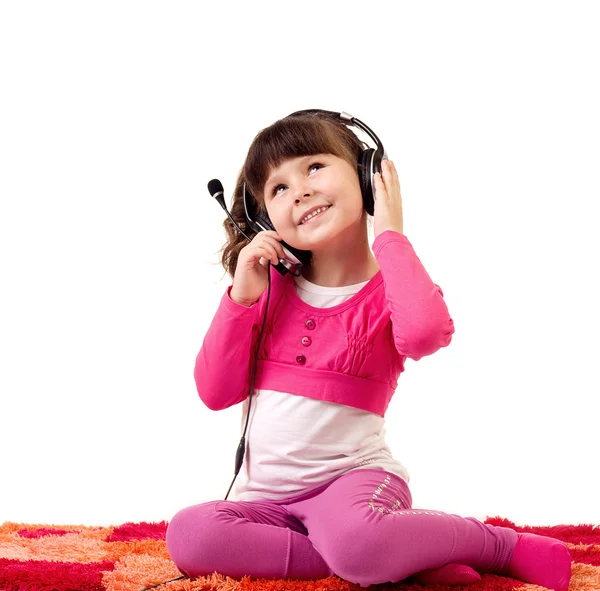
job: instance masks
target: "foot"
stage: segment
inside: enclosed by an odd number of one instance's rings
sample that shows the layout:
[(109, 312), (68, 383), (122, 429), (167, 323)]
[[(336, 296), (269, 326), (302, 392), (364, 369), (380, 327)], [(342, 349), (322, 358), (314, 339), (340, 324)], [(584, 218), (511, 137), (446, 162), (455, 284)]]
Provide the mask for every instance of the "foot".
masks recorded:
[(563, 542), (554, 538), (527, 533), (519, 533), (517, 543), (507, 571), (505, 571), (504, 575), (526, 582), (542, 586), (555, 591), (567, 591), (571, 575), (571, 557), (567, 545)]
[(448, 585), (461, 584), (468, 584), (481, 579), (480, 574), (468, 566), (454, 563), (450, 563), (438, 568), (424, 570), (412, 575), (411, 579), (420, 584), (444, 584)]

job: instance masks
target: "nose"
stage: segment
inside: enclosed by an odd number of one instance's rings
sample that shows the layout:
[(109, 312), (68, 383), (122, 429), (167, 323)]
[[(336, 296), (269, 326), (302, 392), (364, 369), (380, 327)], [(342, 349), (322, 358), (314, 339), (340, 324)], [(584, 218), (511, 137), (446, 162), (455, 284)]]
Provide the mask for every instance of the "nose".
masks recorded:
[(295, 203), (299, 203), (304, 197), (309, 197), (314, 194), (314, 190), (305, 182), (298, 186), (295, 192), (295, 200), (294, 198)]

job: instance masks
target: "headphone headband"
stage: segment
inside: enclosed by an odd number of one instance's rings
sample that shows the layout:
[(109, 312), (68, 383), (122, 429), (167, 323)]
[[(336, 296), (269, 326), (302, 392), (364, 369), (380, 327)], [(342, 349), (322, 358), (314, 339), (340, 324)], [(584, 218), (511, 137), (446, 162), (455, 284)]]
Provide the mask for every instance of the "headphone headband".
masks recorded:
[[(286, 117), (291, 117), (305, 113), (322, 113), (341, 119), (345, 125), (353, 125), (361, 129), (369, 135), (377, 145), (377, 149), (369, 148), (365, 149), (360, 153), (358, 161), (358, 172), (364, 207), (368, 214), (374, 215), (374, 174), (381, 171), (381, 163), (387, 156), (383, 145), (375, 133), (365, 123), (345, 112), (336, 112), (317, 109), (309, 109), (292, 113)], [(256, 233), (267, 230), (276, 230), (269, 217), (258, 212), (255, 199), (246, 190), (246, 185), (244, 181), (242, 189), (242, 195), (246, 220), (248, 224)], [(301, 251), (283, 243), (287, 258), (285, 265), (281, 263), (275, 267), (280, 273), (284, 274), (295, 267), (294, 274), (299, 274), (300, 265), (307, 265), (311, 259), (311, 251)]]
[[(381, 156), (383, 160), (387, 158), (384, 147), (382, 143), (374, 132), (363, 122), (357, 118), (346, 112), (337, 112), (320, 109), (307, 109), (294, 112), (286, 117), (290, 117), (305, 113), (323, 113), (334, 116), (334, 118), (340, 118), (348, 125), (353, 125), (361, 129), (370, 136), (376, 144), (377, 148), (375, 152), (376, 156)], [(347, 120), (350, 123), (346, 123)]]

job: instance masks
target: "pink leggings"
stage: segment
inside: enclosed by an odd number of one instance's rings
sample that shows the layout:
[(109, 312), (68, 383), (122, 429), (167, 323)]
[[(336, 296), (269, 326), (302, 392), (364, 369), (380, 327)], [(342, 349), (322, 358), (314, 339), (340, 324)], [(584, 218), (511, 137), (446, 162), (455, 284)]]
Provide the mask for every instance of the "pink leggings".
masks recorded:
[(313, 491), (293, 498), (280, 501), (215, 501), (192, 506), (179, 511), (170, 522), (166, 535), (167, 549), (179, 570), (190, 577), (210, 575), (215, 572), (238, 579), (247, 575), (254, 578), (311, 580), (334, 575), (361, 586), (400, 581), (420, 571), (453, 563), (465, 564), (481, 573), (488, 572), (500, 574), (508, 567), (517, 539), (517, 532), (509, 528), (485, 524), (472, 517), (464, 517), (431, 510), (412, 510), (412, 496), (405, 481), (396, 475), (375, 468), (351, 471)]

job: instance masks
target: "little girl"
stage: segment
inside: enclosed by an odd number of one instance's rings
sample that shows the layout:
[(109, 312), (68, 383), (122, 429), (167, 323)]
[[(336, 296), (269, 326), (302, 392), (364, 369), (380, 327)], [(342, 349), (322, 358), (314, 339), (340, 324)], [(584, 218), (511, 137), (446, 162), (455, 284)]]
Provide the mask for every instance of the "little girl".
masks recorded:
[[(564, 542), (434, 510), (413, 510), (407, 469), (391, 453), (385, 441), (384, 416), (407, 357), (415, 361), (448, 345), (455, 330), (440, 289), (430, 278), (403, 232), (403, 214), (399, 180), (393, 162), (383, 159), (382, 172), (371, 175), (374, 192), (374, 243), (369, 249), (364, 189), (359, 178), (364, 145), (342, 120), (326, 112), (298, 112), (274, 123), (256, 135), (236, 183), (231, 216), (250, 234), (244, 213), (243, 186), (254, 197), (258, 210), (268, 216), (276, 229), (254, 233), (250, 244), (226, 218), (224, 225), (228, 235), (221, 262), (233, 279), (224, 294), (196, 359), (195, 378), (200, 399), (212, 410), (222, 410), (243, 401), (243, 421), (248, 418), (250, 437), (234, 500), (208, 502), (180, 510), (170, 522), (166, 537), (169, 554), (183, 574), (192, 577), (218, 572), (236, 578), (318, 579), (334, 575), (364, 587), (407, 579), (422, 583), (469, 583), (487, 571), (562, 591), (567, 590), (571, 574), (570, 554)], [(312, 254), (300, 275), (281, 275), (270, 267), (285, 256), (281, 242)], [(259, 347), (253, 409), (247, 417), (251, 367), (265, 310), (269, 274), (271, 285), (264, 337)]]

